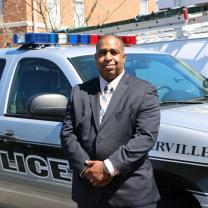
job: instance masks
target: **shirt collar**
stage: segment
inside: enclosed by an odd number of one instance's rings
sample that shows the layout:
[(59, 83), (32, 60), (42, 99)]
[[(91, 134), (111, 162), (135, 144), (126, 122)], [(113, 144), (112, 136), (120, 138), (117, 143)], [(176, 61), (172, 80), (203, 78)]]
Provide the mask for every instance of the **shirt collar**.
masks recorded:
[(109, 84), (113, 89), (115, 91), (117, 86), (123, 75), (125, 71), (124, 70), (121, 74), (109, 83), (104, 79), (100, 76), (99, 75), (100, 85), (101, 91), (102, 93), (104, 89), (107, 84)]

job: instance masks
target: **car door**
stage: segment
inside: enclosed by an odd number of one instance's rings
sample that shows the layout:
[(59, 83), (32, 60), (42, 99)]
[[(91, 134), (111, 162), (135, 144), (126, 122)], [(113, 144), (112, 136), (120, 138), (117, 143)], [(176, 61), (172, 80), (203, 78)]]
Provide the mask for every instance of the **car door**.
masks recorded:
[(42, 93), (50, 94), (51, 93), (61, 94), (69, 98), (71, 90), (71, 85), (59, 67), (53, 62), (43, 58), (34, 58), (22, 58), (17, 64), (9, 92), (7, 92), (7, 103), (4, 110), (4, 115), (0, 120), (1, 124), (0, 129), (0, 157), (1, 181), (0, 190), (2, 198), (1, 202), (4, 207), (75, 207), (70, 198), (72, 175), (68, 162), (64, 157), (60, 144), (59, 134), (61, 126), (61, 118), (34, 117), (27, 113), (27, 101), (33, 96)]

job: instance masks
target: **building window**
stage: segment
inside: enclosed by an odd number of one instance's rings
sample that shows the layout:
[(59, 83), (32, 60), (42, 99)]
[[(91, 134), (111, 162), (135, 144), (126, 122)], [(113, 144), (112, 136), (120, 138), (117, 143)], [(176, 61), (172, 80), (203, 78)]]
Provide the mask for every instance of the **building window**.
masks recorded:
[(176, 7), (181, 7), (182, 5), (182, 1), (180, 0), (176, 0)]
[(2, 15), (3, 11), (3, 0), (0, 0), (0, 15)]
[(140, 0), (140, 15), (145, 15), (149, 13), (148, 8), (148, 0)]
[(84, 1), (82, 0), (74, 0), (74, 27), (77, 27), (84, 26), (85, 22), (84, 11)]
[(156, 0), (155, 4), (156, 2), (156, 6), (155, 11), (158, 12), (159, 10), (159, 5), (158, 0)]
[(60, 0), (47, 0), (47, 9), (48, 17), (49, 25), (54, 29), (59, 29), (61, 22), (61, 15)]

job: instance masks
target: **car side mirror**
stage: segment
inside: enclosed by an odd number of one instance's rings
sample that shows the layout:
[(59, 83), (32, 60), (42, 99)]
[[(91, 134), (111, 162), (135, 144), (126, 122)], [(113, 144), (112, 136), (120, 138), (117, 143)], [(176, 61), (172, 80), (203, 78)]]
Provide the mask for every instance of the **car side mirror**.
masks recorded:
[(63, 117), (66, 108), (67, 102), (68, 102), (66, 97), (64, 95), (58, 94), (37, 94), (39, 95), (35, 95), (30, 98), (29, 99), (26, 105), (28, 114), (31, 115), (41, 117), (54, 117), (58, 118)]
[(203, 86), (206, 88), (208, 88), (208, 78), (206, 78), (203, 82)]

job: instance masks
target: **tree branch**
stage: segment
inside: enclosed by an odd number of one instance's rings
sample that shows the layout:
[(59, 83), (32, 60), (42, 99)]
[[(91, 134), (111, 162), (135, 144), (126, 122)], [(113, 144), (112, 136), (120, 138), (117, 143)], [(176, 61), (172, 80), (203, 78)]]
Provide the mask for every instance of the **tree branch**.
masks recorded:
[[(110, 14), (107, 16), (107, 14), (103, 21), (101, 25), (105, 23), (113, 14), (113, 13), (119, 9), (126, 1), (127, 0), (123, 0), (116, 8), (112, 10)], [(109, 11), (108, 12), (109, 14)]]
[(88, 21), (89, 21), (97, 5), (98, 1), (99, 0), (95, 0), (93, 4), (92, 8), (91, 8), (89, 13), (85, 19), (85, 24), (88, 25)]

